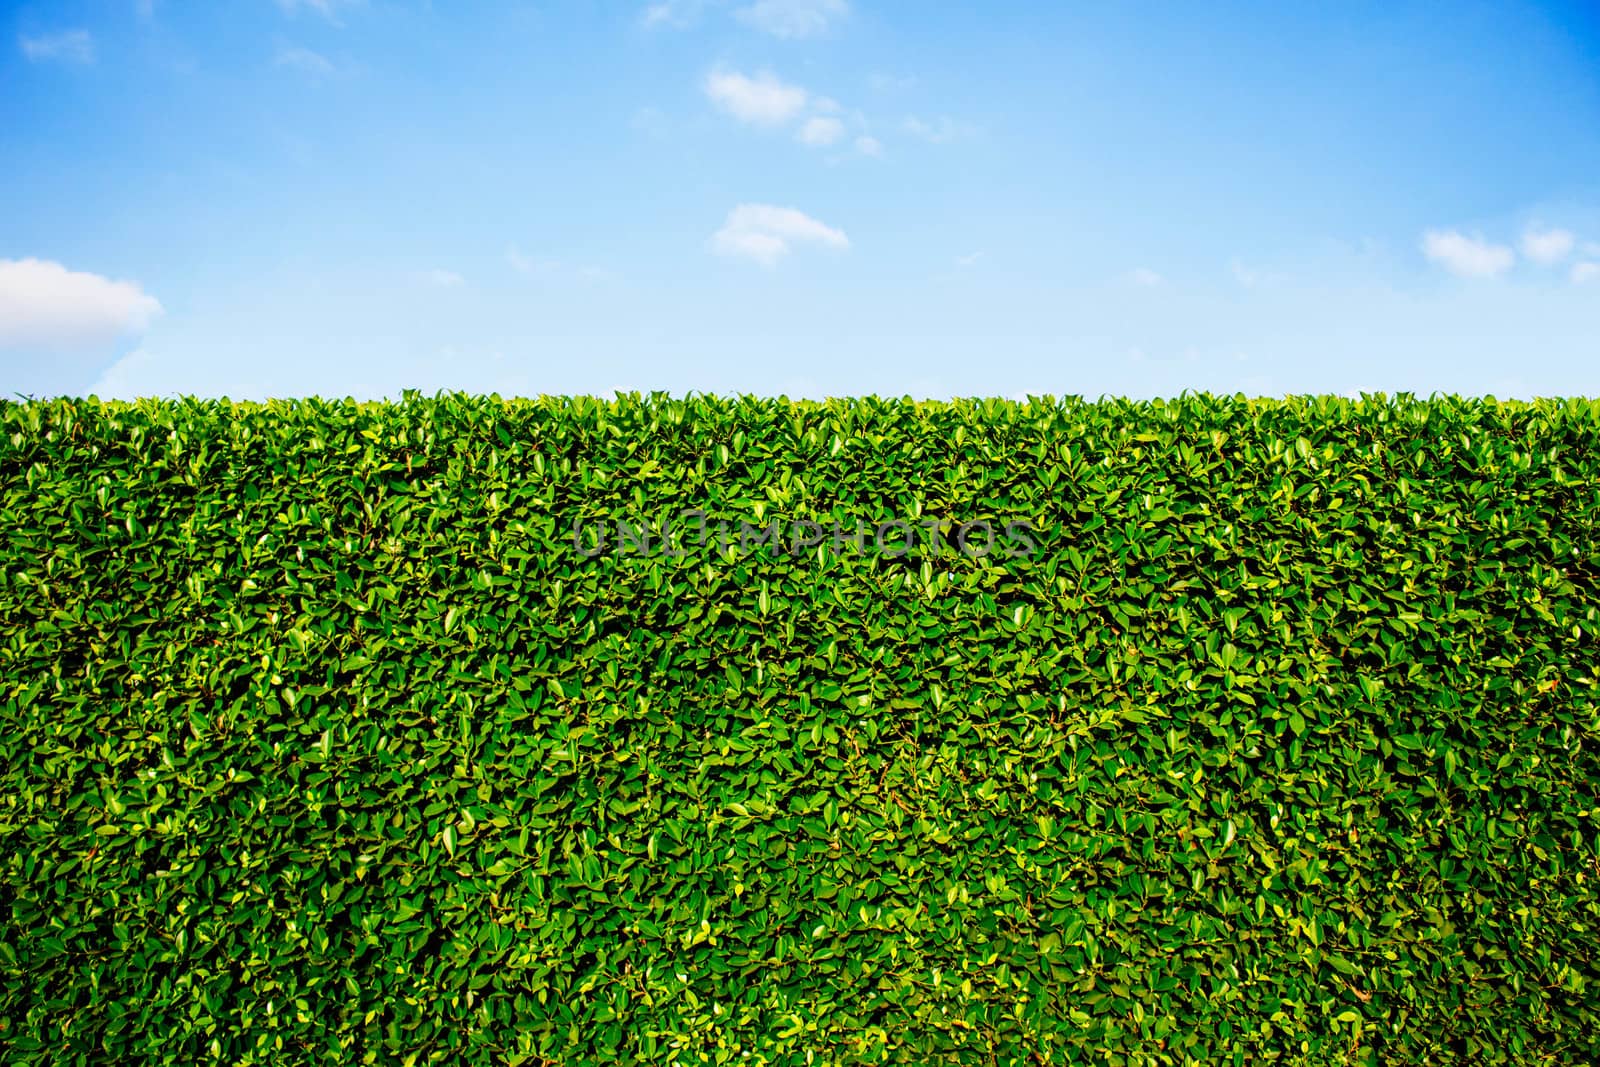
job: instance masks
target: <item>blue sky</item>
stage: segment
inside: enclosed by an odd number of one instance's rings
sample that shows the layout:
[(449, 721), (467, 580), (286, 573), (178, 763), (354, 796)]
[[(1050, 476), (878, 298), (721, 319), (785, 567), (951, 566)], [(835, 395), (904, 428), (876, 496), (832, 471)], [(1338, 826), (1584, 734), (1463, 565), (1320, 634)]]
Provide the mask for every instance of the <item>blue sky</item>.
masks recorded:
[(649, 390), (843, 395), (1172, 395), (1188, 389), (1258, 394), (1376, 391), (1600, 395), (1600, 7), (1587, 0), (1544, 3), (987, 3), (961, 6), (899, 0), (477, 0), (0, 0), (0, 390), (9, 395), (387, 396), (408, 388), (535, 394)]

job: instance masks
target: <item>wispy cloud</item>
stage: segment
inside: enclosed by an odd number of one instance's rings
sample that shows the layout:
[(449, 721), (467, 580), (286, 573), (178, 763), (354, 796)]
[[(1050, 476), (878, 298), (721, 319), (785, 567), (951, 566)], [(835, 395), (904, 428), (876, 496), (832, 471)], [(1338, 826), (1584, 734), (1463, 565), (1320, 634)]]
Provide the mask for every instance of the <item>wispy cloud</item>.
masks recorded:
[(934, 144), (942, 144), (974, 136), (977, 132), (977, 127), (969, 123), (945, 116), (929, 121), (911, 115), (903, 121), (902, 126), (907, 133)]
[(510, 246), (505, 253), (506, 262), (516, 272), (526, 277), (548, 279), (565, 277), (592, 282), (617, 280), (618, 275), (611, 270), (591, 265), (568, 267), (558, 260), (537, 258), (526, 255), (516, 246)]
[(740, 204), (731, 211), (722, 228), (712, 237), (712, 247), (719, 254), (751, 261), (770, 268), (790, 252), (795, 243), (812, 244), (841, 249), (849, 248), (849, 241), (841, 230), (831, 227), (795, 209), (763, 204)]
[(1259, 271), (1247, 266), (1235, 258), (1230, 264), (1230, 272), (1238, 284), (1245, 288), (1253, 288), (1261, 282), (1262, 276)]
[(297, 46), (281, 46), (278, 50), (274, 61), (276, 65), (296, 70), (315, 77), (325, 77), (334, 73), (336, 69), (334, 63), (324, 56), (310, 49)]
[[(746, 124), (769, 128), (785, 127), (797, 123), (794, 132), (796, 142), (812, 148), (825, 148), (837, 144), (853, 131), (856, 135), (852, 143), (858, 154), (876, 157), (883, 155), (883, 145), (878, 139), (866, 133), (868, 119), (858, 111), (848, 111), (836, 99), (812, 93), (802, 86), (786, 82), (767, 69), (753, 75), (724, 69), (715, 69), (705, 76), (702, 86), (704, 93), (716, 108)], [(844, 156), (833, 155), (829, 162), (836, 162)]]
[(550, 273), (558, 265), (553, 261), (535, 259), (526, 255), (515, 245), (507, 249), (505, 256), (508, 265), (515, 271), (526, 276), (537, 276)]
[(893, 92), (906, 90), (912, 87), (917, 83), (917, 78), (910, 76), (897, 76), (879, 72), (871, 74), (868, 78), (868, 85), (874, 92)]
[[(828, 148), (848, 139), (856, 154), (877, 158), (885, 154), (882, 142), (867, 132), (870, 128), (868, 118), (858, 110), (846, 107), (833, 98), (814, 93), (802, 86), (784, 81), (768, 69), (752, 75), (720, 68), (707, 74), (701, 86), (705, 95), (718, 109), (749, 125), (771, 128), (792, 127), (796, 142), (811, 148)], [(838, 163), (852, 154), (848, 151), (828, 154), (829, 164)]]
[(835, 23), (846, 17), (850, 10), (847, 0), (758, 0), (735, 11), (735, 18), (749, 27), (780, 38), (807, 38), (823, 34)]
[(801, 126), (796, 136), (800, 143), (815, 147), (824, 147), (834, 143), (844, 134), (844, 125), (839, 119), (829, 116), (815, 116), (806, 120)]
[(765, 126), (782, 125), (794, 119), (805, 109), (809, 95), (805, 89), (785, 83), (769, 72), (763, 71), (752, 77), (736, 72), (718, 70), (708, 74), (703, 85), (706, 95), (717, 107), (743, 122)]
[(1515, 252), (1509, 246), (1491, 243), (1478, 236), (1465, 234), (1452, 230), (1431, 230), (1424, 234), (1421, 245), (1424, 256), (1457, 276), (1475, 278), (1493, 278), (1505, 273), (1515, 263)]
[(974, 266), (983, 258), (984, 254), (981, 250), (969, 254), (956, 257), (955, 262), (958, 267), (967, 268)]
[(1143, 287), (1153, 287), (1161, 285), (1165, 280), (1161, 274), (1149, 268), (1141, 267), (1130, 271), (1127, 278), (1132, 284)]
[(430, 285), (440, 288), (451, 289), (464, 287), (466, 279), (458, 273), (444, 269), (435, 268), (424, 272), (420, 276), (421, 280)]
[(144, 348), (139, 348), (118, 359), (113, 365), (105, 369), (88, 390), (88, 394), (104, 399), (121, 399), (134, 400), (150, 394), (147, 389), (141, 389), (139, 383), (155, 360), (152, 354)]
[(19, 39), (19, 46), (25, 57), (34, 62), (53, 61), (77, 64), (89, 64), (95, 62), (96, 54), (93, 38), (87, 30), (74, 29), (34, 36), (22, 35)]
[(646, 6), (640, 20), (644, 26), (654, 28), (684, 28), (695, 22), (708, 4), (705, 0), (659, 0)]
[(1564, 229), (1531, 227), (1522, 234), (1521, 247), (1524, 256), (1535, 263), (1547, 266), (1554, 265), (1568, 258), (1576, 244), (1576, 239), (1570, 231)]
[[(800, 39), (823, 35), (851, 13), (848, 0), (754, 0), (734, 8), (732, 13), (735, 20), (750, 29), (784, 39)], [(650, 29), (684, 29), (695, 25), (710, 8), (725, 8), (731, 0), (654, 0), (644, 7), (639, 20), (641, 25)]]
[(1581, 261), (1573, 265), (1570, 274), (1571, 279), (1574, 284), (1581, 284), (1600, 279), (1600, 262), (1590, 261)]
[(276, 0), (277, 5), (285, 14), (293, 16), (305, 11), (317, 14), (335, 24), (339, 24), (338, 14), (343, 9), (362, 6), (366, 0)]
[(162, 310), (158, 301), (133, 282), (112, 280), (92, 273), (72, 271), (57, 262), (32, 259), (0, 260), (0, 348), (73, 348), (100, 345), (126, 335), (142, 333)]

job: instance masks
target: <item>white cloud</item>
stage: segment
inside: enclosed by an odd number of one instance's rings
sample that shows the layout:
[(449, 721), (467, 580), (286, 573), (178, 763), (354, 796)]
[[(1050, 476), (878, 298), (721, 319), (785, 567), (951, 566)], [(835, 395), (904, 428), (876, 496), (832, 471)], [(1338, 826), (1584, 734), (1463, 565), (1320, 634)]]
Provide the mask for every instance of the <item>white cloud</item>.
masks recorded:
[(465, 278), (456, 272), (437, 268), (424, 272), (421, 276), (421, 280), (431, 285), (441, 288), (458, 288), (464, 286)]
[(1600, 262), (1584, 261), (1574, 264), (1571, 270), (1571, 279), (1574, 284), (1580, 284), (1595, 280), (1600, 278)]
[(745, 25), (780, 38), (803, 38), (816, 36), (826, 32), (834, 21), (842, 19), (849, 14), (848, 0), (755, 0), (755, 2), (735, 11), (735, 17)]
[(955, 261), (957, 265), (964, 268), (973, 266), (983, 258), (984, 252), (978, 251), (966, 255), (958, 256)]
[(801, 127), (796, 138), (803, 144), (816, 147), (831, 145), (843, 135), (844, 129), (843, 123), (838, 118), (815, 116), (808, 119)]
[[(1285, 273), (1276, 268), (1264, 268), (1246, 263), (1234, 257), (1229, 263), (1228, 270), (1235, 283), (1245, 289), (1256, 289), (1266, 287), (1282, 286), (1291, 282), (1291, 275)], [(1370, 255), (1363, 251), (1360, 255)]]
[[(830, 147), (855, 132), (853, 143), (856, 152), (870, 156), (882, 156), (882, 143), (864, 132), (868, 125), (867, 118), (858, 111), (848, 111), (836, 99), (813, 94), (804, 87), (786, 82), (767, 69), (753, 75), (723, 69), (715, 69), (706, 75), (702, 87), (705, 94), (715, 107), (742, 122), (760, 127), (775, 128), (797, 123), (795, 138), (799, 143), (815, 148)], [(837, 162), (841, 156), (830, 156), (830, 162)]]
[(337, 14), (340, 8), (358, 6), (366, 0), (276, 0), (278, 7), (287, 15), (296, 15), (302, 10), (313, 11), (333, 23), (338, 24)]
[(335, 70), (334, 64), (324, 56), (312, 50), (302, 47), (286, 46), (279, 49), (275, 59), (277, 65), (291, 68), (316, 77), (331, 75)]
[(552, 259), (536, 259), (526, 255), (517, 246), (510, 246), (505, 253), (505, 259), (513, 270), (527, 277), (544, 279), (571, 278), (589, 282), (613, 281), (619, 277), (615, 272), (601, 267), (590, 265), (571, 267), (566, 266), (560, 261)]
[(911, 76), (896, 76), (880, 72), (870, 75), (868, 79), (868, 86), (875, 91), (880, 92), (902, 91), (913, 87), (918, 80)]
[(646, 7), (641, 20), (646, 27), (660, 27), (683, 28), (693, 23), (706, 5), (705, 0), (661, 0)]
[[(749, 28), (781, 38), (796, 39), (821, 35), (850, 12), (848, 0), (754, 0), (734, 9), (733, 17)], [(709, 8), (724, 6), (728, 0), (655, 0), (644, 7), (639, 22), (647, 29), (684, 29), (696, 23)], [(323, 2), (327, 0), (279, 0), (280, 4)]]
[(794, 209), (762, 204), (741, 204), (733, 209), (722, 227), (712, 238), (713, 249), (720, 255), (747, 259), (767, 267), (773, 266), (790, 251), (793, 243), (809, 243), (842, 249), (850, 247), (846, 234)]
[(752, 78), (736, 72), (714, 71), (705, 80), (704, 91), (714, 104), (741, 121), (764, 126), (781, 125), (795, 118), (806, 106), (808, 94), (803, 88), (785, 83), (769, 72), (762, 72)]
[(1511, 268), (1515, 260), (1515, 252), (1508, 246), (1488, 243), (1480, 237), (1469, 236), (1456, 231), (1434, 231), (1425, 232), (1422, 242), (1422, 250), (1428, 259), (1439, 264), (1452, 273), (1462, 277), (1487, 278), (1498, 276)]
[(529, 276), (547, 273), (553, 268), (554, 264), (547, 261), (537, 261), (525, 255), (519, 248), (513, 246), (507, 249), (505, 256), (507, 263), (518, 273)]
[(137, 400), (142, 394), (137, 383), (154, 363), (154, 359), (146, 349), (140, 348), (129, 353), (103, 371), (86, 393), (103, 399)]
[(1546, 266), (1553, 265), (1565, 259), (1572, 251), (1576, 243), (1574, 236), (1570, 231), (1554, 228), (1531, 228), (1523, 233), (1521, 244), (1523, 254), (1530, 260)]
[(57, 61), (80, 64), (94, 63), (95, 57), (95, 48), (92, 36), (87, 30), (75, 29), (35, 37), (19, 36), (19, 45), (24, 55), (31, 61)]
[(1164, 280), (1163, 276), (1151, 269), (1141, 267), (1130, 272), (1127, 277), (1133, 284), (1144, 287), (1153, 287), (1162, 284)]
[(923, 120), (915, 116), (904, 119), (903, 127), (907, 132), (931, 143), (938, 144), (946, 143), (974, 135), (977, 131), (974, 125), (945, 116), (931, 122)]
[(158, 301), (132, 282), (111, 280), (91, 273), (72, 271), (58, 263), (33, 259), (0, 260), (0, 348), (76, 349), (104, 345), (126, 335), (142, 333), (162, 310)]

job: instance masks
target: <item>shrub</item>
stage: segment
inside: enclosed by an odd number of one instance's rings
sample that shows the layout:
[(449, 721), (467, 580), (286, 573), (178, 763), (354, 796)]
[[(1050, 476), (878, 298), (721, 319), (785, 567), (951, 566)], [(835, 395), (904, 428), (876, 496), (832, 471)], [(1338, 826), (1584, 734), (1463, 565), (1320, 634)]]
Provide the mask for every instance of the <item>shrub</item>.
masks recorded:
[[(1600, 1059), (1597, 650), (1600, 600), (1600, 403), (1432, 398), (914, 403), (646, 397), (516, 399), (410, 394), (395, 404), (63, 401), (0, 405), (0, 1045), (10, 1063), (1408, 1063), (1593, 1063)], [(862, 521), (1035, 528), (1030, 552), (862, 551), (830, 530)], [(659, 536), (688, 509), (765, 533), (774, 515), (830, 528), (829, 535), (724, 546)], [(573, 536), (578, 520), (613, 523), (604, 552)]]

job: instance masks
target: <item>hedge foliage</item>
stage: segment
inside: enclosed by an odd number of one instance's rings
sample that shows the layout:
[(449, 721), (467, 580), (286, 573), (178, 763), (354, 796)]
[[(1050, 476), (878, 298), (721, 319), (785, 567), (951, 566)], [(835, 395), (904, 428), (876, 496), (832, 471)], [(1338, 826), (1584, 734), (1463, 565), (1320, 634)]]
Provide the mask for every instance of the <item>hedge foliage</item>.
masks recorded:
[[(1402, 397), (913, 403), (648, 397), (523, 399), (411, 394), (398, 402), (62, 401), (0, 404), (0, 1049), (5, 1063), (1584, 1063), (1600, 1062), (1600, 715), (1600, 403)], [(698, 510), (759, 524), (776, 513), (827, 522), (1026, 520), (1040, 531), (1032, 555), (862, 552), (832, 543), (657, 554), (580, 551), (574, 521)]]

